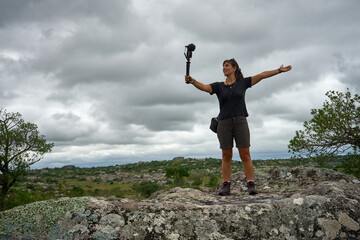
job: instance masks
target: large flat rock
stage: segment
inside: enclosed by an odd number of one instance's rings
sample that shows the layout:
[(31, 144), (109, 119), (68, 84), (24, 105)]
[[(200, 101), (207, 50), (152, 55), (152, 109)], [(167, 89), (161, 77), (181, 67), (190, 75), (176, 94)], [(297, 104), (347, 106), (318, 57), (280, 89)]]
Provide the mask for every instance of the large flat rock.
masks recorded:
[(228, 196), (217, 196), (217, 189), (206, 191), (184, 188), (174, 188), (156, 195), (153, 199), (140, 201), (113, 197), (109, 198), (96, 198), (92, 197), (74, 198), (65, 198), (35, 203), (22, 206), (0, 213), (0, 239), (173, 239), (329, 239), (360, 239), (360, 181), (356, 178), (333, 171), (324, 169), (306, 168), (273, 168), (256, 174), (259, 194), (254, 196), (247, 195), (243, 173), (233, 174), (232, 183), (232, 194)]

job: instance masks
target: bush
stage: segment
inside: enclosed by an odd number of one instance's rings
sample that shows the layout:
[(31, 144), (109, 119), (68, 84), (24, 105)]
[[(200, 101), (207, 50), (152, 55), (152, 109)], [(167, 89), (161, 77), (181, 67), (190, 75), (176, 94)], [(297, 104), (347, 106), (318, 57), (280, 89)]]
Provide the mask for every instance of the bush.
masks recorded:
[(97, 178), (92, 181), (99, 184), (101, 181), (101, 179), (99, 178)]
[(34, 202), (38, 200), (37, 197), (32, 194), (30, 194), (27, 190), (15, 189), (11, 189), (9, 192), (9, 194), (5, 202), (6, 208), (7, 209), (9, 209), (17, 206)]
[(58, 180), (56, 179), (51, 178), (47, 178), (46, 181), (46, 183), (50, 183), (49, 184), (53, 183), (57, 184), (58, 182)]
[(143, 181), (143, 182), (135, 184), (134, 185), (134, 190), (135, 190), (141, 194), (142, 196), (147, 197), (148, 197), (153, 193), (160, 189), (160, 187), (157, 183), (149, 181)]
[(72, 197), (76, 197), (83, 196), (85, 192), (82, 188), (78, 186), (74, 186), (71, 190), (70, 195)]
[(34, 190), (36, 189), (36, 186), (34, 184), (28, 183), (27, 182), (26, 187), (27, 189)]
[(99, 196), (101, 194), (101, 190), (97, 188), (95, 188), (94, 193), (95, 196)]
[(174, 179), (174, 183), (179, 186), (182, 182), (183, 184), (183, 178), (189, 176), (189, 171), (188, 167), (184, 166), (181, 166), (180, 162), (175, 162), (170, 166), (165, 168), (166, 176), (167, 178), (171, 178)]
[(355, 177), (360, 178), (360, 155), (350, 154), (348, 154), (344, 159), (342, 163), (342, 167), (343, 167), (345, 173), (348, 174), (354, 175)]
[(209, 182), (205, 185), (208, 187), (212, 187), (211, 188), (218, 186), (218, 182), (219, 180), (217, 176), (213, 174), (210, 176)]
[(190, 175), (189, 179), (192, 181), (192, 186), (200, 186), (202, 183), (202, 177), (201, 173), (197, 172), (192, 172)]

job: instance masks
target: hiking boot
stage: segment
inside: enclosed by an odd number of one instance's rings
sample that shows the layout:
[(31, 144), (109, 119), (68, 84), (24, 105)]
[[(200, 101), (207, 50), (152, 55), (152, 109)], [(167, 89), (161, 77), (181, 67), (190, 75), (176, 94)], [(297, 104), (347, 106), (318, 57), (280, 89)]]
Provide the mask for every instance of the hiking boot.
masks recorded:
[(230, 187), (231, 183), (226, 181), (225, 180), (222, 184), (221, 191), (220, 189), (219, 195), (225, 196), (230, 195)]
[(249, 195), (254, 195), (258, 193), (255, 189), (255, 185), (254, 181), (250, 181), (248, 182), (247, 183), (247, 184)]

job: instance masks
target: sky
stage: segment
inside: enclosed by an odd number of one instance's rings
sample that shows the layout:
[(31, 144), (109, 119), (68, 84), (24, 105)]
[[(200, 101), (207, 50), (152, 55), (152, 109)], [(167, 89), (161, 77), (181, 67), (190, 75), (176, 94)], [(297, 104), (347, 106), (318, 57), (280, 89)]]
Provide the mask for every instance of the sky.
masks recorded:
[[(281, 65), (292, 65), (292, 70), (261, 81), (246, 92), (246, 102), (249, 115), (248, 119), (251, 135), (250, 151), (253, 159), (285, 158), (289, 156), (287, 146), (297, 130), (302, 129), (304, 121), (311, 119), (310, 109), (321, 108), (326, 98), (325, 93), (330, 90), (359, 93), (360, 87), (360, 43), (359, 38), (360, 14), (360, 0), (295, 0), (291, 1), (209, 0), (109, 0), (105, 1), (85, 0), (0, 0), (0, 107), (10, 112), (20, 112), (25, 121), (37, 124), (40, 133), (56, 146), (32, 168), (59, 167), (70, 164), (82, 167), (107, 166), (141, 161), (170, 160), (178, 156), (198, 158), (222, 158), (217, 136), (209, 129), (210, 119), (218, 114), (219, 108), (216, 96), (198, 90), (193, 86), (184, 82), (186, 60), (184, 54), (185, 46), (193, 42), (196, 46), (191, 59), (190, 75), (200, 82), (207, 84), (226, 80), (221, 70), (224, 59), (236, 58), (245, 77), (255, 75), (264, 71), (277, 69)], [(234, 150), (234, 160), (239, 159), (238, 153)]]

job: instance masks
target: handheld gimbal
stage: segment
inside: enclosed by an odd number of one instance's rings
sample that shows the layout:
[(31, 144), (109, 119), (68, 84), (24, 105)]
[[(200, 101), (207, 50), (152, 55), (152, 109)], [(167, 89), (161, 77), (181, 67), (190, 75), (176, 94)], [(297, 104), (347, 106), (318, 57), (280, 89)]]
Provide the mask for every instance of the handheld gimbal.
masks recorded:
[(187, 59), (186, 66), (186, 76), (189, 76), (190, 68), (190, 62), (191, 64), (190, 60), (192, 57), (192, 53), (195, 49), (196, 47), (195, 45), (191, 43), (192, 44), (190, 44), (186, 46), (185, 47), (186, 54), (184, 51), (185, 58)]

